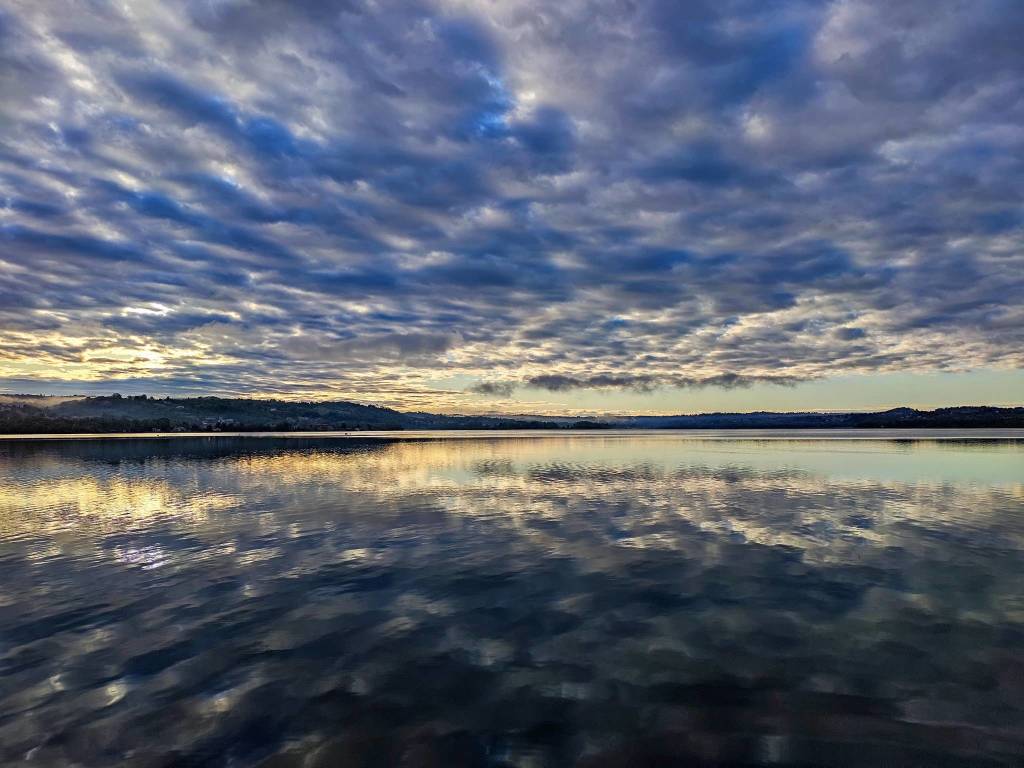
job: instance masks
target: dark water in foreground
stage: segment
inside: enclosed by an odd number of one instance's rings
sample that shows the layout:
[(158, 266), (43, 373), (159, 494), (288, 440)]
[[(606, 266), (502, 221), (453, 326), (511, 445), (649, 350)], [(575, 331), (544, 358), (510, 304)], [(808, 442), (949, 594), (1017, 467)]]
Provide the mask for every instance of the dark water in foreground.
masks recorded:
[(1024, 441), (723, 440), (664, 434), (421, 441), (209, 437), (166, 440), (0, 441), (0, 764), (106, 766), (572, 766), (769, 765), (876, 766), (1021, 765), (1024, 754)]

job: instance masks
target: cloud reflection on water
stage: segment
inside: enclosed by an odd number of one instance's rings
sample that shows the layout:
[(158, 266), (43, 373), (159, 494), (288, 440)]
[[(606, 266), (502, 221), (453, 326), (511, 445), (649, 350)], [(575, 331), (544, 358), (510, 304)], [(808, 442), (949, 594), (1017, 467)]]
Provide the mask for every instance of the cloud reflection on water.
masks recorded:
[(1024, 744), (1024, 497), (1018, 472), (1024, 452), (1020, 442), (764, 442), (598, 437), (405, 442), (229, 438), (0, 444), (0, 759), (93, 765), (224, 764), (333, 765), (343, 757), (356, 765), (634, 765), (658, 759), (871, 765), (879, 763), (1010, 765)]

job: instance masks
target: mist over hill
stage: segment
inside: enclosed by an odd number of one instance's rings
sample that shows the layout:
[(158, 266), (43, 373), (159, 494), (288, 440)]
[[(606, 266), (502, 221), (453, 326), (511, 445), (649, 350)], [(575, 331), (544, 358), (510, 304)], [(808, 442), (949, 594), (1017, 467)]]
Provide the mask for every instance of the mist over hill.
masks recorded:
[(903, 407), (874, 413), (777, 413), (769, 412), (647, 416), (612, 416), (600, 418), (533, 416), (458, 416), (399, 411), (383, 407), (343, 401), (307, 402), (215, 397), (161, 398), (113, 395), (90, 397), (52, 397), (33, 395), (0, 395), (0, 434), (149, 432), (286, 431), (342, 431), (444, 429), (590, 429), (615, 428), (677, 429), (826, 428), (1024, 428), (1024, 408), (973, 406), (942, 408), (927, 412)]

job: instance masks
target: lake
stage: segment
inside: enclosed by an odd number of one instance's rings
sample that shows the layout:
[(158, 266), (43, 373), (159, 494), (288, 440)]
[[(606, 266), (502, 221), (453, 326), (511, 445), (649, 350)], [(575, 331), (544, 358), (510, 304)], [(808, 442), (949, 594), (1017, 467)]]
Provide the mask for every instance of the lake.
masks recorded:
[(1019, 766), (1024, 754), (1024, 438), (944, 432), (941, 439), (882, 432), (845, 439), (834, 434), (572, 433), (536, 433), (0, 440), (0, 763), (54, 766), (517, 766), (522, 768), (698, 765), (891, 766)]

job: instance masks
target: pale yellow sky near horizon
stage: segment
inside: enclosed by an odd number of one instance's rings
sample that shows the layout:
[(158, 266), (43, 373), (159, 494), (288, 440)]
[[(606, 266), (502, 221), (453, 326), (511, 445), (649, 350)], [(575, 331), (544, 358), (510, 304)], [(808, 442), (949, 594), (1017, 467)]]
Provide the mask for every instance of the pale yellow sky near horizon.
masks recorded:
[(390, 393), (349, 392), (345, 391), (281, 393), (277, 392), (221, 393), (210, 391), (163, 391), (157, 383), (149, 387), (143, 382), (49, 382), (37, 388), (23, 386), (10, 388), (0, 378), (0, 388), (10, 393), (63, 395), (120, 393), (175, 397), (226, 394), (230, 396), (269, 397), (293, 400), (315, 400), (338, 399), (382, 405), (400, 410), (444, 413), (491, 414), (586, 415), (590, 414), (647, 415), (725, 411), (846, 411), (881, 410), (901, 406), (925, 409), (963, 405), (1015, 406), (1024, 404), (1024, 371), (986, 369), (967, 372), (890, 372), (832, 377), (786, 386), (759, 384), (746, 388), (724, 389), (720, 388), (660, 389), (648, 392), (616, 389), (583, 389), (555, 392), (526, 387), (504, 398), (467, 393), (467, 381), (459, 377), (431, 380), (430, 387), (419, 389), (412, 396), (397, 389)]

